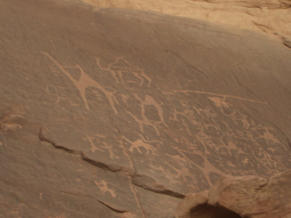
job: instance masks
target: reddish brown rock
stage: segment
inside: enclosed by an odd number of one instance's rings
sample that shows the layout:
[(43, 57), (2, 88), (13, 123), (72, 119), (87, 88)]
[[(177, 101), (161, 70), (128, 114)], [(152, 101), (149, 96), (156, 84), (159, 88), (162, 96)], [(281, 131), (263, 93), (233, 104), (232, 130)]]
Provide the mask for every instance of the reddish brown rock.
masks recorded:
[(208, 191), (187, 196), (180, 204), (177, 210), (176, 215), (177, 218), (237, 218), (241, 217), (254, 218), (286, 218), (291, 217), (291, 171), (287, 171), (269, 178), (264, 178), (253, 176), (248, 176), (233, 178), (228, 178), (223, 180)]
[(105, 9), (94, 11), (89, 7), (76, 1), (34, 0), (0, 0), (0, 217), (7, 218), (57, 218), (168, 218), (172, 216), (177, 205), (186, 194), (208, 190), (223, 177), (248, 175), (269, 176), (291, 168), (290, 148), (291, 98), (291, 56), (290, 49), (260, 35), (235, 29), (226, 29), (189, 19), (136, 11), (116, 9)]

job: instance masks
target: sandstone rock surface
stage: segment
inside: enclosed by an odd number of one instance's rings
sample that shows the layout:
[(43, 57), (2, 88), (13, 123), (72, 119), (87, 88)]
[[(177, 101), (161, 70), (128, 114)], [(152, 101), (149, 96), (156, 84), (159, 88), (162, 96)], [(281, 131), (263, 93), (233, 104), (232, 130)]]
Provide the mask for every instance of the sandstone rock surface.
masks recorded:
[(151, 11), (163, 14), (199, 19), (217, 24), (238, 27), (244, 29), (255, 31), (266, 34), (270, 36), (284, 41), (284, 37), (291, 41), (291, 0), (228, 0), (224, 1), (220, 0), (150, 0), (146, 1), (140, 0), (80, 0), (98, 9), (103, 8), (123, 8), (147, 11)]
[(180, 204), (176, 212), (176, 218), (218, 218), (222, 217), (233, 218), (245, 217), (250, 218), (286, 218), (291, 217), (291, 191), (290, 187), (291, 181), (291, 170), (278, 174), (269, 178), (268, 179), (254, 176), (248, 176), (232, 178), (228, 178), (223, 180), (208, 191), (187, 196)]
[(176, 207), (186, 194), (208, 190), (222, 178), (229, 176), (259, 175), (267, 177), (290, 169), (291, 109), (291, 56), (290, 49), (260, 35), (235, 29), (223, 28), (189, 19), (122, 9), (105, 9), (94, 11), (84, 4), (47, 0), (10, 0), (0, 2), (0, 188), (0, 218), (24, 217), (65, 218), (172, 218)]

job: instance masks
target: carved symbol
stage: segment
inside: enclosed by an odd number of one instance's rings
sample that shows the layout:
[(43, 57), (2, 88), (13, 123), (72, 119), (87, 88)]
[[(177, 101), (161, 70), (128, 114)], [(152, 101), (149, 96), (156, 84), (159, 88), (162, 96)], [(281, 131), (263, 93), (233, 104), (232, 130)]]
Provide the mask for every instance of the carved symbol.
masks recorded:
[[(212, 92), (203, 91), (197, 90), (174, 90), (173, 93), (180, 93), (187, 94), (191, 93), (195, 94), (208, 95), (221, 97), (226, 98), (236, 99), (238, 100), (245, 101), (253, 103), (262, 104), (268, 104), (267, 102), (263, 101), (256, 100), (248, 98), (246, 98), (238, 96), (223, 94)], [(172, 94), (172, 93), (166, 92), (168, 94)]]
[(74, 79), (72, 76), (65, 68), (65, 67), (49, 54), (45, 52), (42, 52), (43, 55), (47, 57), (51, 62), (55, 64), (58, 68), (72, 83), (78, 90), (82, 100), (87, 110), (90, 110), (88, 102), (86, 96), (86, 89), (91, 87), (97, 89), (103, 93), (109, 103), (115, 114), (119, 113), (118, 112), (115, 106), (115, 104), (117, 101), (114, 96), (114, 92), (109, 91), (107, 90), (96, 81), (91, 78), (82, 68), (80, 65), (75, 65), (75, 68), (79, 70), (80, 74), (81, 74), (79, 80)]
[(94, 182), (95, 184), (103, 194), (107, 193), (107, 192), (114, 198), (116, 198), (116, 194), (114, 190), (109, 188), (107, 182), (103, 180), (99, 181), (101, 182), (95, 181)]
[[(110, 72), (113, 77), (117, 83), (121, 83), (126, 84), (124, 77), (123, 73), (124, 75), (126, 72), (130, 72), (138, 81), (138, 84), (141, 88), (144, 84), (148, 87), (150, 87), (152, 79), (151, 81), (151, 79), (143, 70), (139, 69), (132, 70), (130, 66), (129, 62), (122, 57), (117, 57), (114, 62), (110, 63), (107, 67), (102, 66), (99, 58), (96, 58), (96, 63), (97, 65), (101, 70)], [(127, 81), (127, 83), (130, 83), (130, 81)], [(119, 67), (116, 66), (120, 65), (119, 66)]]

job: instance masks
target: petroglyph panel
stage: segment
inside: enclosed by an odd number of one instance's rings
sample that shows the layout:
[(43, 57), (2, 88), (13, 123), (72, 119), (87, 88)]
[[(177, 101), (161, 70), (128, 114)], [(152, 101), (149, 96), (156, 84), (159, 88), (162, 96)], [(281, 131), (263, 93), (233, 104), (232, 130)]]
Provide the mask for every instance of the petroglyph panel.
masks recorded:
[[(290, 55), (287, 50), (250, 33), (242, 35), (196, 21), (127, 10), (113, 9), (94, 11), (73, 3), (61, 3), (49, 0), (0, 1), (0, 60), (1, 64), (0, 81), (0, 194), (0, 214), (6, 217), (59, 217), (78, 218), (82, 217), (127, 218), (167, 218), (172, 216), (174, 207), (186, 194), (207, 189), (225, 176), (253, 174), (266, 176), (291, 167), (290, 150), (290, 101)], [(23, 111), (8, 109), (15, 104), (25, 106)]]
[[(61, 76), (65, 76), (78, 91), (85, 108), (90, 111), (93, 104), (101, 98), (105, 99), (112, 118), (113, 124), (118, 131), (105, 136), (86, 136), (90, 152), (94, 153), (105, 154), (112, 160), (120, 160), (120, 154), (127, 156), (127, 161), (131, 162), (131, 168), (139, 173), (147, 175), (155, 175), (160, 184), (165, 184), (174, 190), (184, 193), (206, 189), (221, 177), (228, 175), (239, 175), (252, 174), (256, 172), (262, 175), (267, 175), (284, 169), (290, 163), (285, 163), (279, 156), (283, 156), (286, 149), (286, 143), (283, 138), (277, 138), (282, 134), (270, 124), (262, 124), (249, 114), (244, 112), (249, 107), (263, 107), (268, 104), (261, 100), (208, 91), (195, 90), (162, 90), (155, 87), (155, 82), (150, 75), (123, 58), (116, 58), (113, 62), (106, 65), (101, 63), (101, 58), (96, 58), (97, 67), (95, 72), (86, 73), (81, 66), (76, 63), (74, 68), (79, 70), (80, 75), (78, 79), (72, 76), (69, 70), (65, 65), (60, 63), (50, 54), (43, 52), (50, 62), (57, 67)], [(92, 98), (87, 98), (88, 89), (100, 92)], [(102, 81), (112, 80), (109, 87), (103, 86)], [(104, 78), (97, 82), (92, 78)], [(94, 158), (94, 154), (89, 156)]]

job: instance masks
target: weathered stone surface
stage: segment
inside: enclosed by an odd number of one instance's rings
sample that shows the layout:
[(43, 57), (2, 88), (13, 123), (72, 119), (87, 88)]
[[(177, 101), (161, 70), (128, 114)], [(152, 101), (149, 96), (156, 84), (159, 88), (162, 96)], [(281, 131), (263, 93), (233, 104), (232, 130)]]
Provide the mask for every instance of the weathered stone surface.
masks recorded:
[(268, 176), (290, 169), (291, 75), (291, 51), (262, 36), (233, 29), (223, 29), (204, 23), (191, 20), (135, 11), (111, 9), (94, 11), (84, 5), (50, 0), (0, 1), (0, 189), (0, 217), (85, 217), (109, 217), (164, 218), (173, 216), (176, 206), (187, 193), (199, 192), (208, 189), (223, 177), (251, 175)]
[(291, 0), (227, 0), (225, 1), (217, 0), (146, 0), (148, 1), (141, 0), (79, 0), (90, 5), (98, 10), (102, 8), (121, 8), (155, 12), (168, 15), (185, 17), (202, 20), (214, 23), (218, 25), (223, 25), (237, 27), (248, 30), (255, 31), (280, 40), (286, 38), (291, 38)]
[(291, 48), (291, 41), (285, 38), (283, 39), (283, 43), (286, 47)]
[(208, 191), (187, 196), (180, 204), (176, 212), (176, 218), (218, 218), (222, 217), (235, 218), (243, 217), (252, 218), (271, 218), (275, 217), (280, 218), (286, 218), (291, 217), (291, 191), (290, 187), (291, 181), (291, 170), (278, 174), (269, 178), (268, 179), (254, 176), (248, 176), (232, 178), (228, 178), (223, 180)]

